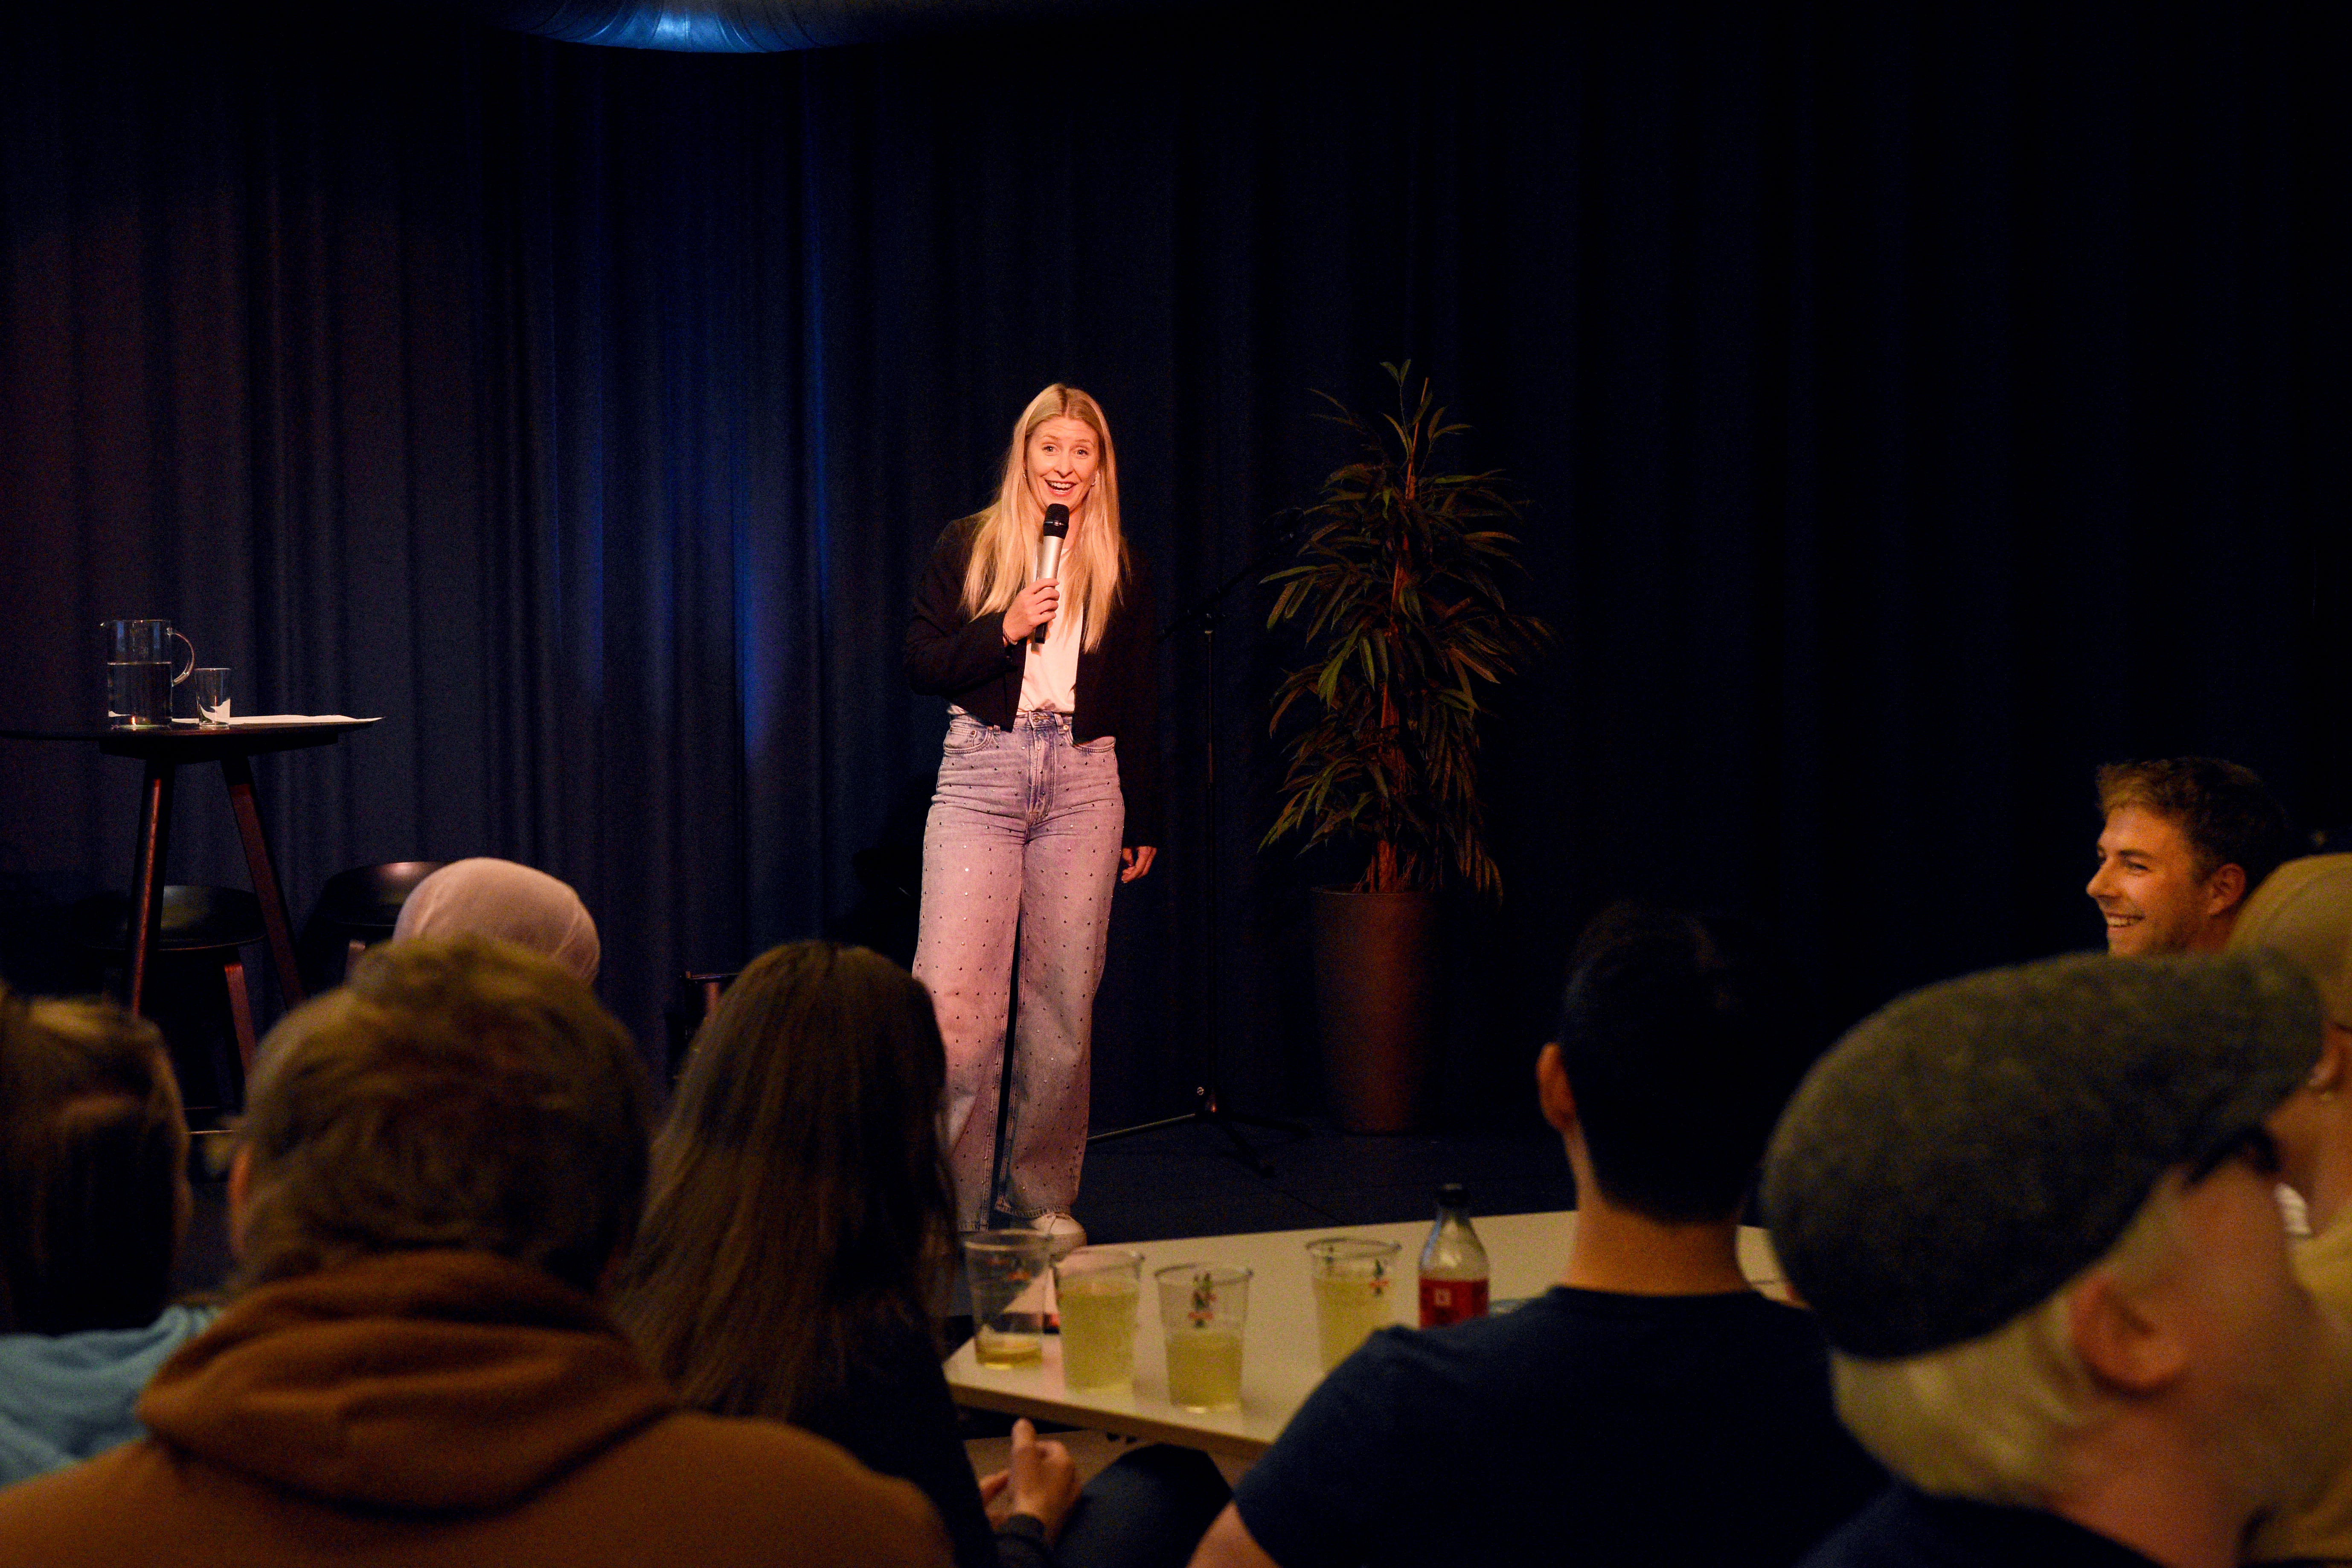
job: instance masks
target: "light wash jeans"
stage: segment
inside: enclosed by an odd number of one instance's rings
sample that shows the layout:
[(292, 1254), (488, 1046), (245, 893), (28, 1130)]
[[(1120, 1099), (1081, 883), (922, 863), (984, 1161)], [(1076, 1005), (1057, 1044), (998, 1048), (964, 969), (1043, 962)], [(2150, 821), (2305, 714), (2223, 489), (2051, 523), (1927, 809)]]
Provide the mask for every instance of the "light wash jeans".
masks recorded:
[[(930, 992), (946, 1049), (948, 1072), (941, 1131), (955, 1186), (959, 1229), (978, 1229), (994, 1211), (1021, 1218), (1071, 1207), (1076, 1197), (1088, 1124), (1091, 1008), (1104, 967), (1108, 920), (1117, 882), (1124, 812), (1112, 736), (1076, 746), (1066, 714), (1024, 713), (1008, 732), (961, 713), (952, 718), (926, 830), (919, 938), (913, 973)], [(1013, 1087), (1001, 1163), (995, 1138), (1016, 922), (1021, 935)]]

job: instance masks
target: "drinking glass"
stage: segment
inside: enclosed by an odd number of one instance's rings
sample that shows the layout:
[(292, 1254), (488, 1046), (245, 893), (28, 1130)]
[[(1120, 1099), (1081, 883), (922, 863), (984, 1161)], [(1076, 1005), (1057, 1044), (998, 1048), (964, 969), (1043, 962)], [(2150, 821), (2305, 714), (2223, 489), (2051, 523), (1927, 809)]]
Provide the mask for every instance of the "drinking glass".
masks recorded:
[(1397, 1280), (1398, 1242), (1341, 1237), (1318, 1239), (1307, 1244), (1316, 1308), (1321, 1363), (1326, 1373), (1338, 1365), (1374, 1331), (1395, 1321), (1393, 1289)]
[(1003, 1369), (1041, 1363), (1045, 1295), (1049, 1280), (1049, 1237), (1035, 1231), (1008, 1228), (978, 1231), (962, 1238), (975, 1324), (975, 1356), (982, 1366)]
[(1054, 1265), (1066, 1388), (1076, 1390), (1115, 1386), (1131, 1382), (1142, 1254), (1112, 1247), (1079, 1247)]
[(1154, 1271), (1160, 1300), (1170, 1402), (1196, 1414), (1240, 1410), (1244, 1330), (1245, 1326), (1251, 1269), (1197, 1262), (1178, 1264)]
[(225, 725), (230, 717), (231, 704), (227, 693), (227, 681), (230, 671), (226, 667), (197, 667), (191, 671), (189, 684), (199, 721), (208, 725)]

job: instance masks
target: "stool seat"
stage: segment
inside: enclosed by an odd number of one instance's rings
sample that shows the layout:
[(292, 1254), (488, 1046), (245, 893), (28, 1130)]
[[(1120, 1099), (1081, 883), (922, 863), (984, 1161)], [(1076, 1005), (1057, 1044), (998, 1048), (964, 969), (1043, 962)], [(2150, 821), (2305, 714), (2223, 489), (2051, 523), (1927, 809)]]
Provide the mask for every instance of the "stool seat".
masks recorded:
[(299, 959), (306, 980), (315, 991), (341, 983), (364, 948), (392, 938), (404, 903), (416, 886), (447, 863), (435, 860), (404, 860), (353, 868), (332, 874), (326, 881), (299, 942)]
[(446, 866), (446, 862), (414, 859), (355, 868), (336, 873), (323, 884), (315, 918), (340, 927), (391, 935), (408, 896), (424, 879)]
[[(158, 947), (161, 952), (190, 953), (234, 948), (264, 941), (266, 932), (259, 899), (247, 890), (226, 888), (174, 885), (163, 889)], [(99, 952), (128, 953), (131, 946), (129, 895), (106, 891), (85, 899), (74, 907), (75, 939), (83, 946)]]

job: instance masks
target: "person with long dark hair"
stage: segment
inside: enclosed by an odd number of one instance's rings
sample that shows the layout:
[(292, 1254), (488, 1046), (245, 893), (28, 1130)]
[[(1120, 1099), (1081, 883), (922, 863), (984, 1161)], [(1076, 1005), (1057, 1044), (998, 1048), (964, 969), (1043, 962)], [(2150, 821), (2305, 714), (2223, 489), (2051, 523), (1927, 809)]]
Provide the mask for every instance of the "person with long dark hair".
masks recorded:
[(947, 1062), (929, 995), (904, 970), (866, 949), (801, 941), (763, 953), (733, 983), (698, 1035), (667, 1122), (656, 1139), (646, 1222), (622, 1275), (614, 1312), (688, 1404), (715, 1413), (782, 1418), (835, 1441), (871, 1468), (915, 1482), (940, 1510), (961, 1568), (1059, 1562), (1070, 1568), (1177, 1568), (1229, 1494), (1213, 1463), (1196, 1452), (1155, 1446), (1127, 1454), (1080, 1490), (1067, 1450), (1016, 1423), (1011, 1470), (975, 1479), (942, 1370), (931, 1303), (945, 1298), (953, 1245), (951, 1206), (937, 1124)]
[[(916, 973), (935, 999), (950, 1066), (943, 1136), (950, 1153), (959, 1229), (1012, 1219), (1048, 1232), (1061, 1247), (1084, 1241), (1070, 1211), (1077, 1193), (1087, 1125), (1091, 1005), (1102, 973), (1113, 889), (1150, 870), (1157, 835), (1157, 692), (1153, 614), (1121, 529), (1116, 457), (1104, 413), (1088, 394), (1056, 383), (1034, 397), (1016, 423), (994, 502), (941, 532), (916, 599), (904, 649), (907, 678), (916, 692), (949, 698), (952, 713), (926, 833)], [(1068, 531), (1057, 572), (1037, 577), (1038, 546), (1049, 507), (1066, 509)], [(998, 1149), (998, 1103), (1008, 1005), (1014, 1005), (1013, 1089)]]
[[(962, 1568), (997, 1564), (1001, 1551), (961, 1442), (935, 1337), (930, 1302), (943, 1295), (952, 1243), (950, 1202), (936, 1126), (946, 1061), (929, 995), (903, 970), (867, 950), (801, 941), (763, 953), (734, 982), (698, 1036), (667, 1122), (656, 1138), (647, 1214), (622, 1279), (614, 1311), (688, 1404), (717, 1414), (781, 1418), (834, 1440), (871, 1468), (914, 1481), (939, 1507)], [(1039, 1560), (1078, 1492), (1067, 1452), (1032, 1436), (1016, 1446), (1013, 1469), (989, 1489), (1010, 1494), (1004, 1561)]]

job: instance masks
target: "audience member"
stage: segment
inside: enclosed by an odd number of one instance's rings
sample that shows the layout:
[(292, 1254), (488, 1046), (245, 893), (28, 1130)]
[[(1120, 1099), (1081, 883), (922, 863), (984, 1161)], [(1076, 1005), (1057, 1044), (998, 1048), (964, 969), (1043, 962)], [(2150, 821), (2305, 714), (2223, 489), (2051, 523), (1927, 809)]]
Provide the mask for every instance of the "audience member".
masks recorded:
[[(2281, 1177), (2303, 1198), (2314, 1237), (2294, 1248), (2295, 1271), (2320, 1300), (2352, 1320), (2352, 854), (2339, 853), (2293, 859), (2277, 868), (2250, 900), (2230, 940), (2232, 952), (2259, 947), (2284, 953), (2308, 973), (2319, 988), (2326, 1018), (2318, 1062), (2268, 1121), (2280, 1152)], [(2321, 1494), (2281, 1510), (2258, 1530), (2249, 1561), (2352, 1561), (2352, 1457), (2338, 1452)]]
[(2290, 1272), (2264, 1121), (2313, 1068), (2321, 1016), (2309, 982), (2284, 958), (2255, 954), (2126, 961), (2081, 955), (1968, 976), (1901, 998), (1851, 1031), (1811, 1075), (1776, 1132), (1767, 1163), (1764, 1203), (1780, 1261), (1830, 1337), (1839, 1409), (1850, 1428), (1902, 1480), (1808, 1558), (1808, 1568), (1911, 1564), (2158, 1563), (2172, 1568), (2220, 1568), (2233, 1562), (2252, 1520), (2309, 1486), (2326, 1435), (2350, 1415), (2345, 1331)]
[(633, 1237), (646, 1174), (646, 1089), (632, 1040), (580, 983), (547, 961), (492, 940), (390, 943), (362, 956), (350, 984), (289, 1014), (265, 1042), (230, 1179), (231, 1227), (246, 1295), (157, 1373), (138, 1409), (152, 1436), (0, 1493), (0, 1561), (70, 1568), (153, 1562), (257, 1568), (286, 1564), (697, 1564), (946, 1563), (948, 1543), (930, 1508), (912, 1487), (872, 1476), (831, 1444), (785, 1426), (684, 1412), (595, 1301), (598, 1288)]
[[(1018, 1424), (1011, 1471), (976, 1484), (943, 1373), (929, 1303), (943, 1293), (954, 1210), (937, 1132), (946, 1060), (929, 996), (904, 970), (867, 950), (802, 941), (763, 953), (734, 982), (697, 1038), (669, 1120), (656, 1141), (647, 1221), (624, 1275), (617, 1313), (690, 1404), (719, 1414), (776, 1415), (832, 1438), (875, 1469), (911, 1479), (934, 1500), (954, 1539), (961, 1566), (1052, 1560), (1048, 1545), (1070, 1520), (1060, 1559), (1136, 1562), (1157, 1534), (1159, 1555), (1180, 1563), (1226, 1494), (1204, 1456), (1151, 1449), (1111, 1468), (1083, 1502), (1068, 1453)], [(1003, 1525), (992, 1533), (982, 1492), (1001, 1500)], [(1205, 1484), (1213, 1493), (1188, 1510), (1181, 1499)]]
[(1558, 1032), (1536, 1064), (1539, 1106), (1561, 1136), (1578, 1186), (1578, 1222), (1560, 1285), (1513, 1312), (1434, 1331), (1382, 1330), (1324, 1380), (1269, 1451), (1244, 1476), (1193, 1560), (1196, 1567), (1528, 1563), (1774, 1564), (1790, 1563), (1885, 1485), (1885, 1478), (1836, 1425), (1822, 1341), (1808, 1315), (1754, 1292), (1736, 1258), (1737, 1215), (1772, 1122), (1806, 1062), (1769, 973), (1731, 930), (1696, 917), (1624, 907), (1605, 913), (1580, 939)]
[(0, 1486), (68, 1465), (142, 1435), (132, 1407), (153, 1370), (211, 1321), (212, 1310), (166, 1304), (171, 1270), (191, 1212), (185, 1119), (163, 1041), (153, 1026), (105, 1001), (21, 1000), (0, 985)]
[(581, 899), (567, 883), (535, 868), (499, 858), (476, 858), (455, 861), (420, 880), (402, 907), (392, 940), (451, 937), (468, 934), (501, 939), (547, 957), (583, 982), (593, 984), (600, 968), (601, 948), (597, 929)]
[(2140, 956), (2221, 950), (2244, 900), (2289, 850), (2287, 814), (2254, 773), (2236, 763), (2201, 756), (2111, 763), (2098, 770), (2097, 786), (2104, 827), (2098, 842), (2099, 867), (2085, 889), (2104, 918), (2110, 953)]

